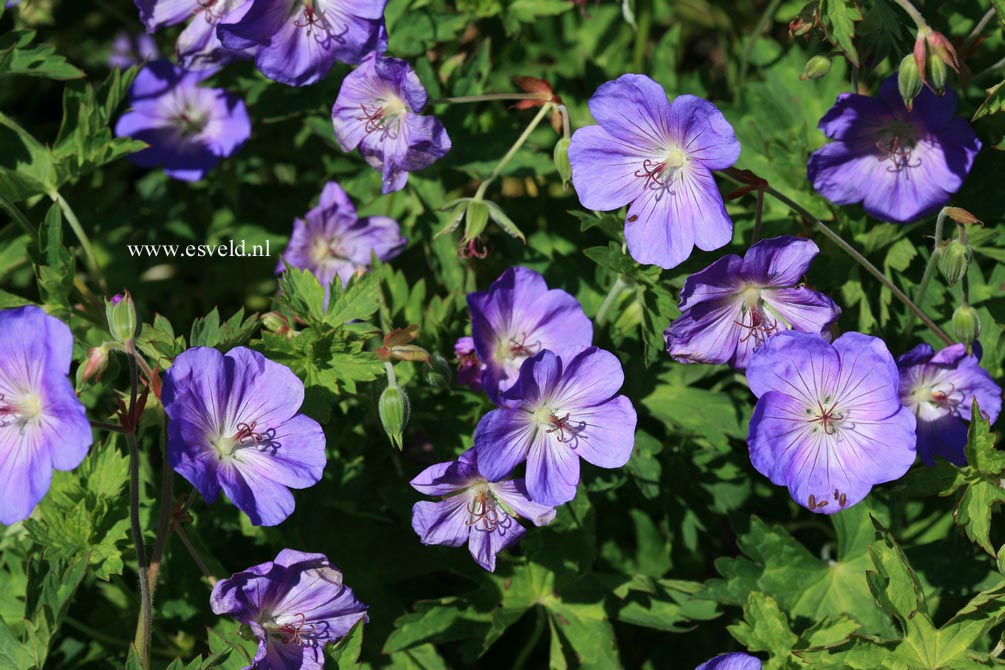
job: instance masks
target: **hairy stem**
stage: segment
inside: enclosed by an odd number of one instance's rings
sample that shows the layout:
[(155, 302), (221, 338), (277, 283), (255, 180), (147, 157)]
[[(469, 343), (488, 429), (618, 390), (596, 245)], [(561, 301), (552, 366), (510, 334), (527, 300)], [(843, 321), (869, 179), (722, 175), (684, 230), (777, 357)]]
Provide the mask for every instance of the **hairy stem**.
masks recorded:
[(618, 275), (615, 281), (602, 303), (595, 318), (595, 322), (599, 326), (603, 325), (606, 321), (609, 313), (626, 287), (626, 283), (621, 275)]
[(552, 103), (545, 103), (540, 109), (538, 113), (532, 120), (508, 151), (500, 160), (490, 175), (479, 187), (474, 197), (474, 200), (481, 200), (490, 184), (496, 179), (508, 163), (522, 146), (551, 109), (553, 107)]
[[(938, 215), (935, 228), (933, 248), (927, 263), (921, 280), (915, 293), (914, 302), (919, 306), (923, 304), (924, 297), (938, 261), (938, 258), (941, 254), (941, 246), (944, 223), (946, 216), (944, 208)], [(914, 321), (914, 315), (912, 314), (908, 322), (907, 328), (909, 333)]]
[(909, 0), (894, 0), (894, 2), (904, 10), (909, 15), (916, 25), (919, 31), (926, 31), (930, 30), (929, 26), (921, 14)]
[(140, 610), (135, 637), (135, 643), (140, 656), (141, 670), (147, 670), (149, 666), (152, 614), (152, 605), (149, 578), (149, 568), (139, 515), (140, 482), (139, 469), (139, 453), (136, 434), (138, 387), (138, 374), (134, 355), (129, 355), (130, 385), (129, 425), (125, 435), (129, 450), (130, 482), (130, 514), (131, 530), (137, 558), (140, 590)]

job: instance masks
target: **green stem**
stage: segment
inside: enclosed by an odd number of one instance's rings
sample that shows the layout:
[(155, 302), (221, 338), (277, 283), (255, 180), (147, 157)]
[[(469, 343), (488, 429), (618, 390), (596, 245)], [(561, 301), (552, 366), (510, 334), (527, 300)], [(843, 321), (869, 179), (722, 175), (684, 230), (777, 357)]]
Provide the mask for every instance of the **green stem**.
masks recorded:
[(384, 364), (386, 374), (389, 388), (397, 388), (398, 386), (394, 369), (393, 364), (389, 361), (385, 361)]
[(626, 285), (626, 283), (620, 274), (618, 275), (614, 283), (602, 303), (595, 318), (595, 322), (599, 326), (603, 325), (606, 321), (609, 313), (617, 301)]
[(166, 446), (167, 420), (166, 418), (161, 433), (160, 446), (162, 457), (162, 478), (160, 500), (160, 506), (157, 531), (150, 562), (149, 574), (150, 592), (151, 600), (154, 597), (161, 563), (168, 539), (171, 524), (173, 501), (173, 470), (169, 464)]
[(747, 41), (742, 52), (738, 74), (737, 84), (735, 88), (734, 99), (734, 103), (739, 102), (739, 97), (749, 69), (749, 64), (753, 49), (759, 39), (769, 26), (772, 18), (777, 11), (780, 5), (782, 0), (772, 0), (767, 7), (766, 7), (754, 29)]
[[(914, 302), (919, 306), (923, 304), (924, 297), (938, 261), (938, 257), (942, 254), (941, 247), (944, 223), (946, 216), (944, 208), (937, 217), (934, 238), (933, 250), (927, 263), (921, 280), (915, 293)], [(912, 326), (913, 326), (914, 318), (912, 314), (908, 322), (907, 329), (909, 333)]]
[(904, 10), (909, 15), (916, 25), (919, 31), (926, 31), (930, 30), (929, 26), (921, 14), (913, 5), (909, 0), (894, 0), (894, 2)]
[(125, 434), (129, 450), (130, 484), (130, 516), (131, 530), (137, 558), (140, 588), (140, 610), (135, 637), (135, 643), (140, 656), (141, 670), (147, 670), (149, 666), (152, 614), (152, 605), (149, 580), (149, 568), (139, 515), (140, 480), (139, 471), (139, 453), (136, 435), (138, 387), (138, 375), (135, 356), (128, 356), (130, 373), (129, 427)]
[(502, 157), (490, 175), (479, 187), (474, 197), (474, 200), (482, 200), (488, 187), (499, 175), (508, 163), (522, 146), (551, 109), (553, 105), (550, 102), (541, 107), (538, 113), (511, 147), (507, 153)]
[(10, 200), (0, 191), (0, 207), (7, 211), (11, 217), (33, 240), (37, 238), (37, 231), (34, 226), (14, 203)]
[(510, 101), (533, 100), (542, 100), (541, 94), (537, 93), (492, 93), (488, 94), (440, 98), (433, 99), (428, 101), (428, 105), (449, 104), (459, 104), (474, 103), (488, 101)]
[(59, 204), (63, 214), (82, 247), (87, 265), (90, 272), (97, 279), (102, 290), (106, 290), (106, 284), (103, 275), (92, 246), (88, 237), (68, 202), (59, 192), (54, 192), (49, 196)]
[(644, 72), (646, 50), (648, 45), (652, 21), (653, 8), (652, 7), (652, 0), (639, 0), (637, 28), (633, 50), (633, 66), (635, 72)]
[(105, 430), (110, 432), (119, 433), (123, 433), (124, 431), (122, 427), (118, 425), (106, 422), (103, 422), (94, 420), (90, 420), (89, 422), (91, 426), (100, 430)]
[(523, 670), (529, 658), (535, 649), (543, 634), (547, 618), (547, 614), (542, 606), (537, 606), (535, 609), (536, 616), (533, 630), (518, 654), (513, 664), (513, 670)]

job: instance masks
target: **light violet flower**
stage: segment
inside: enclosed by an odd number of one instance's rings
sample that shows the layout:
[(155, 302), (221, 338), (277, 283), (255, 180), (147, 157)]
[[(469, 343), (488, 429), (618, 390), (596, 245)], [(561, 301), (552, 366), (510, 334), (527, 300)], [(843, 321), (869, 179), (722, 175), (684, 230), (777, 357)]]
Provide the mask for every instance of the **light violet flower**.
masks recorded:
[(214, 502), (222, 489), (235, 505), (248, 515), (254, 525), (272, 526), (282, 522), (294, 511), (295, 503), (290, 488), (299, 489), (310, 487), (320, 481), (326, 461), (324, 432), (316, 421), (298, 412), (304, 398), (304, 384), (289, 368), (266, 359), (262, 354), (243, 347), (234, 348), (225, 355), (213, 348), (198, 347), (182, 352), (165, 375), (162, 400), (169, 421), (167, 449), (172, 468), (192, 483), (209, 504)]
[(757, 658), (751, 655), (740, 652), (721, 654), (696, 667), (695, 670), (762, 670), (762, 662)]
[(818, 335), (789, 331), (771, 337), (752, 357), (746, 372), (749, 387), (758, 398), (750, 423), (748, 442), (753, 466), (775, 484), (787, 486), (794, 500), (814, 512), (834, 514), (864, 499), (874, 485), (899, 479), (915, 461), (916, 429), (914, 415), (901, 404), (898, 394), (899, 374), (892, 356), (881, 339), (854, 332), (845, 333), (831, 344)]
[(842, 312), (830, 298), (799, 284), (819, 250), (814, 241), (787, 236), (763, 240), (753, 245), (742, 258), (735, 255), (724, 256), (706, 268), (688, 277), (680, 296), (681, 316), (668, 327), (664, 334), (668, 352), (674, 360), (685, 363), (727, 363), (735, 368), (745, 368), (750, 357), (769, 337), (789, 329), (825, 335)]
[(573, 183), (584, 207), (595, 210), (615, 210), (629, 204), (624, 234), (630, 254), (636, 261), (671, 269), (690, 257), (694, 246), (707, 251), (721, 248), (731, 240), (733, 225), (711, 171), (731, 167), (739, 157), (740, 145), (732, 128), (715, 105), (692, 95), (679, 95), (671, 104), (663, 87), (645, 75), (627, 74), (600, 86), (588, 103), (597, 125), (580, 128), (573, 135), (569, 149)]
[(131, 107), (117, 122), (114, 133), (120, 137), (130, 137), (147, 143), (149, 147), (130, 156), (131, 161), (143, 167), (163, 166), (165, 173), (174, 178), (186, 181), (199, 181), (222, 159), (231, 155), (250, 137), (251, 127), (249, 118), (243, 101), (221, 89), (205, 88), (198, 84), (209, 74), (188, 72), (164, 60), (149, 63), (137, 76), (129, 92)]
[(343, 582), (343, 575), (324, 555), (283, 549), (274, 560), (251, 567), (217, 583), (210, 594), (213, 613), (231, 616), (249, 627), (258, 640), (258, 651), (250, 666), (243, 670), (324, 670), (324, 645), (334, 643), (349, 633), (357, 621), (367, 622), (366, 607)]
[(92, 443), (92, 431), (83, 405), (77, 398), (68, 376), (73, 350), (73, 338), (70, 330), (64, 323), (34, 305), (0, 311), (0, 483), (0, 524), (7, 525), (26, 519), (49, 490), (53, 470), (69, 471), (77, 467), (86, 456)]
[(291, 86), (303, 86), (317, 83), (328, 73), (336, 60), (350, 64), (361, 63), (370, 52), (383, 53), (387, 47), (387, 34), (384, 21), (385, 0), (249, 0), (249, 7), (239, 16), (227, 16), (219, 24), (218, 37), (225, 48), (240, 51), (253, 51), (257, 67), (266, 77)]
[(574, 297), (560, 289), (549, 289), (543, 277), (535, 271), (521, 267), (512, 267), (503, 272), (491, 285), (488, 291), (470, 293), (467, 297), (472, 323), (472, 337), (478, 358), (486, 365), (483, 378), (486, 393), (493, 399), (516, 382), (523, 361), (545, 349), (561, 354), (565, 349), (589, 346), (592, 342), (592, 323)]
[(518, 516), (527, 519), (537, 526), (544, 526), (555, 518), (555, 508), (534, 502), (529, 498), (523, 479), (490, 482), (479, 472), (475, 450), (468, 450), (455, 461), (436, 464), (426, 469), (410, 482), (414, 489), (431, 496), (443, 496), (440, 502), (419, 501), (413, 507), (412, 527), (425, 545), (461, 546), (466, 543), (473, 558), (485, 570), (494, 571), (497, 553), (519, 541), (526, 531), (513, 517)]
[(966, 465), (965, 449), (968, 439), (968, 424), (972, 418), (972, 404), (975, 397), (981, 412), (992, 424), (996, 421), (1002, 407), (1002, 389), (979, 364), (977, 356), (967, 354), (965, 345), (958, 343), (936, 352), (928, 344), (921, 344), (897, 359), (900, 372), (900, 397), (903, 404), (917, 416), (917, 447), (923, 463), (932, 466), (937, 455), (959, 466)]
[(961, 188), (981, 145), (969, 123), (956, 115), (956, 95), (949, 89), (940, 97), (925, 87), (914, 101), (911, 111), (906, 108), (898, 89), (897, 74), (883, 81), (877, 98), (844, 92), (819, 123), (819, 128), (833, 141), (815, 152), (808, 161), (808, 176), (817, 192), (837, 205), (863, 203), (866, 213), (877, 219), (896, 222), (909, 222), (935, 212), (949, 202), (950, 196)]
[(328, 182), (323, 189), (318, 206), (310, 210), (303, 219), (296, 219), (289, 244), (275, 271), (280, 274), (286, 267), (295, 267), (311, 271), (326, 288), (326, 302), (328, 288), (336, 277), (345, 286), (353, 275), (368, 270), (373, 254), (381, 261), (391, 260), (400, 253), (407, 241), (401, 234), (399, 224), (391, 218), (380, 216), (358, 218), (354, 204), (342, 188), (335, 182)]
[(357, 148), (368, 164), (382, 172), (382, 192), (386, 194), (403, 188), (408, 178), (408, 173), (424, 169), (446, 154), (451, 149), (451, 142), (442, 124), (436, 117), (420, 115), (428, 100), (427, 92), (407, 61), (370, 53), (362, 62), (360, 66), (345, 78), (332, 109), (332, 116), (335, 136), (343, 151), (350, 152)]
[(587, 347), (576, 353), (569, 351), (560, 357), (547, 349), (523, 362), (517, 383), (498, 398), (500, 407), (484, 416), (477, 426), (474, 437), (480, 471), (490, 481), (500, 480), (526, 459), (526, 483), (531, 500), (546, 505), (559, 505), (574, 499), (580, 478), (580, 458), (599, 467), (616, 468), (625, 465), (631, 458), (637, 417), (634, 407), (626, 396), (616, 395), (624, 380), (621, 364), (613, 354), (595, 347)]

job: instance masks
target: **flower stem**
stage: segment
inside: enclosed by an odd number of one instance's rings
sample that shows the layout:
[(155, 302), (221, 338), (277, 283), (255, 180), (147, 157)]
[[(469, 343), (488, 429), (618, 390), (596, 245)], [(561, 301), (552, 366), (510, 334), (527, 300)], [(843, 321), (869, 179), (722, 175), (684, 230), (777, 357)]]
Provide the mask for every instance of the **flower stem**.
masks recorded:
[(124, 433), (124, 430), (121, 426), (111, 423), (93, 420), (88, 421), (92, 427), (101, 430), (117, 433)]
[(929, 26), (921, 14), (909, 0), (894, 0), (894, 2), (904, 10), (909, 15), (916, 25), (919, 31), (926, 31), (930, 30)]
[[(916, 290), (914, 300), (915, 304), (922, 305), (930, 280), (933, 275), (940, 254), (944, 223), (946, 216), (944, 208), (938, 215), (935, 228), (933, 249), (927, 263), (921, 280)], [(907, 330), (909, 332), (913, 324), (914, 318), (913, 313), (908, 321)]]
[(894, 296), (903, 303), (935, 334), (948, 345), (953, 344), (953, 340), (933, 321), (898, 287), (867, 259), (863, 255), (825, 224), (789, 198), (769, 186), (765, 191), (813, 224), (816, 228), (850, 256), (882, 284), (889, 289)]
[(385, 369), (389, 388), (397, 388), (398, 386), (396, 378), (396, 374), (394, 370), (393, 364), (389, 361), (385, 361), (384, 364)]
[(84, 252), (86, 263), (90, 272), (97, 280), (102, 290), (106, 290), (107, 286), (93, 248), (87, 235), (68, 202), (57, 190), (49, 196), (59, 204), (64, 216), (78, 240)]
[(488, 94), (430, 99), (427, 104), (431, 105), (446, 104), (459, 104), (474, 103), (488, 101), (510, 101), (533, 100), (541, 100), (541, 94), (537, 93), (492, 93)]
[(626, 283), (621, 275), (618, 275), (614, 283), (602, 303), (594, 320), (599, 327), (606, 322), (609, 313), (626, 287)]
[(522, 146), (551, 109), (553, 103), (547, 103), (542, 106), (537, 114), (514, 143), (509, 150), (500, 160), (490, 175), (479, 187), (474, 197), (474, 200), (481, 200), (490, 184), (496, 179), (508, 163)]
[(171, 525), (173, 492), (173, 470), (170, 466), (168, 458), (166, 441), (167, 425), (167, 418), (161, 433), (160, 445), (162, 457), (162, 478), (160, 500), (160, 506), (157, 531), (150, 562), (149, 577), (151, 600), (155, 594), (161, 561), (165, 550)]
[(140, 610), (135, 637), (135, 642), (140, 658), (140, 668), (145, 670), (149, 668), (149, 650), (151, 638), (152, 606), (149, 578), (149, 570), (139, 514), (140, 479), (139, 474), (139, 453), (136, 436), (138, 387), (138, 375), (135, 356), (128, 356), (130, 373), (130, 389), (129, 426), (125, 432), (125, 436), (129, 449), (130, 483), (130, 515), (131, 529), (137, 557), (140, 591)]
[(180, 524), (175, 529), (175, 531), (205, 578), (210, 582), (211, 586), (215, 586), (218, 580), (209, 569), (192, 543), (184, 529)]
[(7, 211), (13, 220), (34, 240), (37, 236), (37, 231), (34, 226), (14, 203), (7, 198), (1, 191), (0, 194), (0, 207)]

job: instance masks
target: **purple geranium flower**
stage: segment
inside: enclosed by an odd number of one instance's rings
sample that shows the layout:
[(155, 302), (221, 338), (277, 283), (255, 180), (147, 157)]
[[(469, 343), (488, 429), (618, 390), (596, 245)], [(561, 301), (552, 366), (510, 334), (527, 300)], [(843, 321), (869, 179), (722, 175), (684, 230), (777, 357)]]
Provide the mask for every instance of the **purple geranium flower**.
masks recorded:
[(580, 477), (580, 458), (605, 469), (624, 466), (632, 455), (637, 416), (628, 397), (617, 394), (624, 380), (621, 364), (613, 354), (595, 347), (586, 347), (575, 353), (568, 351), (560, 357), (547, 349), (523, 362), (517, 384), (499, 397), (500, 407), (484, 416), (475, 430), (474, 443), (481, 473), (492, 482), (504, 477), (523, 461), (527, 460), (526, 481), (531, 500), (547, 505), (559, 505), (574, 499)]
[(491, 285), (488, 291), (468, 294), (467, 301), (471, 315), (473, 340), (478, 357), (487, 366), (482, 379), (490, 399), (515, 384), (523, 361), (546, 348), (560, 354), (564, 349), (588, 346), (592, 343), (592, 323), (587, 317), (576, 299), (561, 289), (549, 289), (543, 277), (535, 271), (522, 267), (514, 267), (506, 270)]
[(949, 90), (939, 97), (925, 87), (914, 101), (911, 111), (906, 108), (898, 89), (897, 76), (893, 75), (882, 83), (878, 98), (848, 93), (840, 94), (833, 108), (820, 120), (819, 127), (833, 142), (816, 151), (809, 159), (808, 176), (815, 189), (830, 201), (840, 205), (862, 202), (868, 215), (882, 220), (908, 222), (934, 212), (949, 202), (950, 196), (961, 188), (982, 145), (967, 121), (955, 115), (957, 97)]
[(217, 26), (224, 21), (234, 22), (241, 19), (250, 6), (250, 0), (134, 0), (148, 33), (152, 33), (163, 27), (178, 24), (190, 19), (190, 23), (180, 35), (176, 44), (179, 65), (186, 70), (199, 70), (218, 67), (234, 60), (246, 58), (253, 55), (246, 50), (224, 48), (217, 35)]
[(407, 61), (370, 53), (358, 68), (345, 77), (332, 111), (335, 136), (343, 151), (350, 152), (357, 147), (368, 164), (382, 171), (382, 192), (386, 194), (403, 188), (410, 172), (424, 169), (446, 154), (451, 149), (451, 142), (441, 122), (436, 117), (419, 115), (427, 102), (427, 92)]
[(625, 236), (630, 253), (636, 261), (671, 269), (688, 258), (694, 246), (706, 251), (720, 248), (731, 240), (733, 226), (711, 172), (732, 166), (740, 155), (740, 146), (732, 128), (718, 109), (706, 100), (690, 95), (679, 95), (671, 104), (664, 89), (646, 75), (627, 74), (600, 86), (589, 102), (590, 111), (599, 125), (580, 128), (573, 135), (569, 149), (573, 182), (583, 206), (595, 210), (615, 210), (631, 203), (626, 219)]
[(328, 73), (336, 60), (351, 64), (361, 63), (369, 52), (384, 52), (387, 47), (387, 35), (383, 16), (387, 0), (249, 0), (249, 8), (239, 17), (227, 17), (219, 24), (218, 35), (225, 48), (241, 51), (254, 50), (257, 67), (266, 77), (291, 86), (304, 86), (318, 82)]
[(149, 63), (138, 75), (129, 92), (131, 109), (120, 118), (115, 128), (116, 136), (127, 136), (147, 143), (150, 147), (130, 156), (131, 161), (143, 167), (163, 166), (166, 174), (179, 180), (194, 181), (202, 179), (222, 158), (232, 155), (250, 136), (250, 121), (243, 101), (221, 89), (203, 88), (198, 83), (209, 74), (187, 72), (165, 60)]
[(555, 511), (553, 507), (537, 503), (530, 499), (523, 479), (490, 482), (479, 472), (475, 450), (471, 449), (462, 454), (456, 461), (441, 463), (429, 467), (411, 481), (413, 488), (428, 495), (444, 497), (440, 502), (418, 501), (413, 507), (412, 527), (425, 545), (461, 546), (466, 542), (473, 558), (485, 570), (494, 571), (497, 553), (519, 541), (526, 531), (514, 518), (514, 514), (527, 519), (537, 526), (547, 525), (555, 518)]
[(901, 404), (898, 394), (899, 377), (896, 365), (883, 340), (854, 332), (846, 333), (830, 344), (818, 335), (789, 331), (770, 338), (751, 358), (746, 374), (751, 389), (758, 398), (750, 424), (748, 443), (753, 466), (776, 484), (787, 486), (795, 501), (814, 512), (835, 513), (862, 500), (876, 484), (896, 480), (904, 474), (915, 460), (915, 417)]
[(697, 666), (694, 670), (761, 670), (762, 666), (762, 662), (757, 658), (751, 655), (740, 652), (721, 654)]
[(110, 68), (126, 69), (135, 65), (144, 63), (158, 58), (159, 52), (155, 40), (145, 33), (133, 35), (125, 31), (116, 32), (112, 45), (112, 50), (108, 58), (107, 63)]
[(26, 519), (49, 490), (53, 469), (68, 471), (78, 466), (86, 456), (92, 441), (92, 433), (84, 407), (76, 396), (68, 376), (73, 350), (73, 338), (70, 330), (64, 323), (34, 305), (0, 311), (0, 524), (7, 525)]
[(270, 526), (280, 523), (293, 512), (295, 505), (290, 489), (306, 488), (320, 481), (326, 460), (324, 432), (316, 421), (298, 412), (304, 398), (304, 385), (288, 368), (265, 358), (262, 354), (243, 347), (234, 348), (225, 355), (213, 348), (195, 347), (179, 355), (165, 376), (162, 398), (165, 412), (169, 418), (168, 449), (171, 466), (191, 483), (209, 503), (214, 502), (222, 488), (230, 500), (250, 517), (252, 524)]
[(476, 392), (484, 389), (484, 383), (483, 378), (486, 367), (484, 363), (479, 357), (475, 349), (474, 340), (470, 337), (463, 337), (458, 339), (454, 346), (454, 351), (458, 361), (458, 368), (456, 378), (458, 383), (469, 387)]
[(213, 613), (229, 615), (251, 628), (259, 643), (257, 655), (245, 670), (324, 670), (324, 645), (336, 642), (347, 634), (358, 621), (367, 622), (366, 606), (358, 600), (351, 589), (343, 584), (343, 575), (324, 555), (283, 549), (274, 560), (251, 567), (217, 583), (210, 594)]
[(685, 363), (727, 363), (736, 368), (745, 368), (752, 353), (774, 334), (790, 329), (824, 335), (842, 312), (829, 297), (798, 284), (819, 250), (814, 241), (785, 236), (760, 241), (749, 249), (742, 259), (735, 255), (724, 256), (703, 270), (688, 277), (680, 296), (681, 316), (668, 327), (664, 334), (668, 352), (674, 360)]
[(903, 404), (917, 416), (917, 448), (924, 464), (933, 465), (936, 454), (959, 466), (966, 465), (965, 449), (968, 439), (967, 423), (972, 419), (972, 402), (976, 398), (982, 415), (992, 423), (996, 421), (1002, 406), (1002, 389), (979, 364), (977, 356), (967, 354), (965, 345), (958, 343), (943, 349), (937, 353), (928, 344), (921, 344), (897, 359), (900, 370), (900, 397)]
[(288, 267), (296, 267), (311, 271), (327, 289), (337, 276), (344, 286), (353, 275), (369, 268), (373, 255), (383, 262), (399, 255), (407, 240), (401, 236), (399, 224), (391, 218), (380, 216), (359, 218), (353, 204), (343, 189), (336, 182), (328, 182), (321, 193), (319, 205), (307, 213), (304, 220), (296, 219), (290, 242), (276, 269), (278, 274)]

